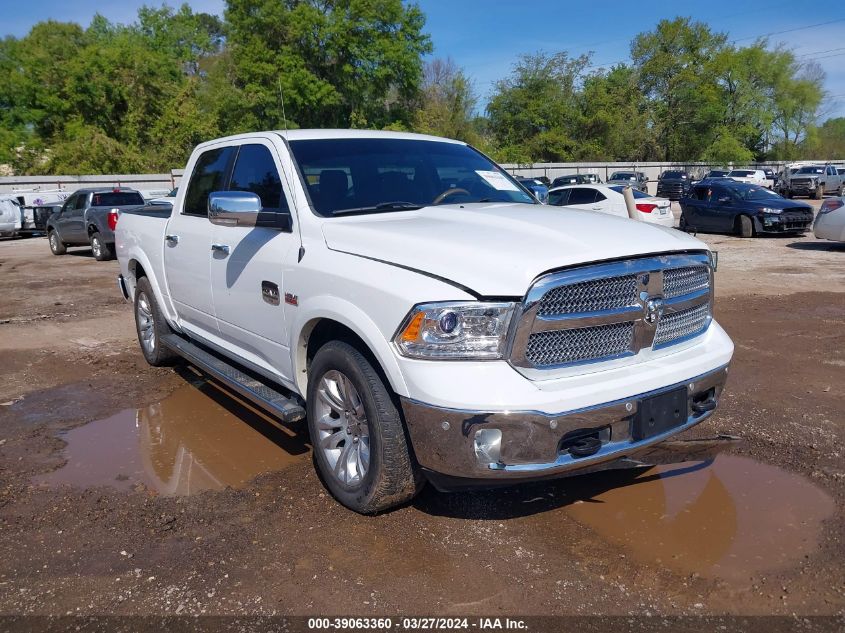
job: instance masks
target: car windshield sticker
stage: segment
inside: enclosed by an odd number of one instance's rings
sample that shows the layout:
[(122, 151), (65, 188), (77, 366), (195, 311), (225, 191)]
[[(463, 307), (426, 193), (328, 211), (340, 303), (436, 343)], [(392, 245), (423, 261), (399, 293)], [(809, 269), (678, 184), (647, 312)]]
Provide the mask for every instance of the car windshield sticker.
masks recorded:
[(496, 171), (492, 171), (476, 170), (476, 173), (495, 189), (502, 191), (521, 191), (518, 187), (501, 173)]

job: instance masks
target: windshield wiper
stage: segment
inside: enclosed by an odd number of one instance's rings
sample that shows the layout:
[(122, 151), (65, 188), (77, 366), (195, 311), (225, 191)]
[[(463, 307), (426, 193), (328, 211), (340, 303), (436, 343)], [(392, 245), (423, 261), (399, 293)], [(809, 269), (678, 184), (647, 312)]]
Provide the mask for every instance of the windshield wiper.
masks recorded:
[(371, 206), (354, 208), (340, 209), (332, 211), (332, 215), (341, 215), (372, 212), (383, 211), (391, 211), (414, 210), (421, 209), (425, 205), (420, 205), (415, 203), (400, 201), (394, 202), (386, 202)]

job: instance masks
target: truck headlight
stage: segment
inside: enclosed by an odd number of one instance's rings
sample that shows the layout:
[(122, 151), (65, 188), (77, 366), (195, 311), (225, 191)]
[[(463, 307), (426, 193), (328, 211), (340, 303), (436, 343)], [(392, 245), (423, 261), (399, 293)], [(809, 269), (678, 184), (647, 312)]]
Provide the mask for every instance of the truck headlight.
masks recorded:
[(504, 356), (508, 330), (515, 306), (513, 302), (442, 302), (417, 305), (406, 317), (394, 338), (394, 342), (401, 354), (411, 358), (424, 359), (459, 360), (500, 359)]
[(759, 209), (759, 212), (763, 214), (774, 214), (778, 215), (782, 213), (783, 209), (773, 208), (764, 207)]

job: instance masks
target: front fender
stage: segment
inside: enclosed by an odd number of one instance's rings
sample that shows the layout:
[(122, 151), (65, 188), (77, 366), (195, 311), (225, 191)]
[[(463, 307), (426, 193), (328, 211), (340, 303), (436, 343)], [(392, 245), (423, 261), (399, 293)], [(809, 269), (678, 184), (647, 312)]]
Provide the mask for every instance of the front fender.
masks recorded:
[(317, 322), (323, 319), (333, 320), (348, 328), (361, 338), (376, 358), (385, 374), (394, 392), (403, 396), (410, 395), (391, 345), (368, 314), (351, 302), (335, 296), (319, 295), (302, 300), (296, 311), (291, 330), (293, 340), (291, 341), (293, 372), (300, 393), (304, 395), (307, 391), (306, 352), (307, 339)]

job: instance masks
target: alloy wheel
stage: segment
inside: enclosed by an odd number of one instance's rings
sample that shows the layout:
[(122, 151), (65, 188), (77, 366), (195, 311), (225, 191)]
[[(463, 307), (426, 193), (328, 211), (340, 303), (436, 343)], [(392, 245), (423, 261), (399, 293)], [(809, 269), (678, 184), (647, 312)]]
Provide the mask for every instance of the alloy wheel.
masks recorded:
[(136, 314), (139, 334), (141, 343), (147, 353), (151, 354), (155, 351), (156, 343), (156, 338), (155, 325), (152, 307), (147, 296), (144, 292), (140, 292), (137, 299), (136, 308)]
[(370, 464), (370, 444), (369, 425), (361, 396), (349, 378), (340, 371), (330, 370), (325, 373), (319, 383), (316, 410), (317, 417), (316, 424), (319, 435), (319, 448), (326, 460), (332, 475), (341, 483), (348, 486), (358, 485), (366, 475)]

